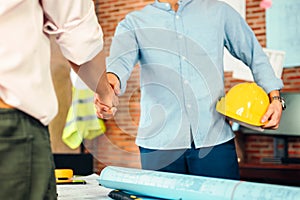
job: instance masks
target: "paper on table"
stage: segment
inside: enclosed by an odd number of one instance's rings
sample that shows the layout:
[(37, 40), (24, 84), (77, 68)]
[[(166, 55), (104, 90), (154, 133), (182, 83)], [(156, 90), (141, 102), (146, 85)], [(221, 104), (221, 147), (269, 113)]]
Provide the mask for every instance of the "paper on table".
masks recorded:
[(296, 187), (257, 183), (231, 180), (179, 174), (146, 170), (109, 166), (103, 169), (98, 179), (99, 183), (104, 187), (125, 190), (135, 194), (146, 195), (166, 199), (176, 199), (189, 200), (193, 199), (210, 200), (212, 199), (217, 200), (228, 199), (243, 200), (254, 200), (258, 199), (263, 200), (298, 200), (300, 196), (300, 188)]
[(77, 180), (75, 179), (85, 180), (87, 183), (83, 185), (57, 185), (58, 200), (108, 200), (112, 199), (107, 196), (111, 189), (106, 188), (99, 185), (97, 178), (100, 177), (96, 174), (91, 174), (93, 175), (76, 177), (73, 179)]

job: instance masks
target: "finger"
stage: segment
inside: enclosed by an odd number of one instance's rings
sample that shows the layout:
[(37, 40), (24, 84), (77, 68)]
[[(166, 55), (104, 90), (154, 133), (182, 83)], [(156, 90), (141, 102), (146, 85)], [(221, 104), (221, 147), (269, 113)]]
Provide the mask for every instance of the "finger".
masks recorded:
[(111, 109), (109, 107), (103, 104), (100, 104), (101, 111), (106, 112), (107, 112)]
[(117, 108), (116, 107), (112, 107), (109, 111), (105, 112), (101, 112), (102, 114), (104, 119), (109, 119), (113, 118), (116, 112), (117, 112)]
[(113, 107), (117, 107), (119, 104), (119, 99), (116, 95), (113, 99)]
[(102, 110), (101, 111), (97, 111), (96, 113), (99, 118), (104, 119), (108, 119), (112, 117), (113, 116), (111, 111), (110, 110), (107, 112), (106, 112)]
[(110, 108), (107, 106), (99, 102), (97, 102), (93, 105), (95, 105), (96, 110), (100, 112), (103, 111), (108, 111)]
[(273, 129), (274, 130), (279, 128), (279, 127), (278, 123), (277, 125), (265, 125), (261, 127), (264, 129)]
[(96, 116), (99, 118), (103, 119), (104, 117), (102, 113), (97, 111), (96, 112)]
[[(110, 106), (104, 103), (101, 99), (99, 95), (95, 93), (94, 98), (94, 104), (100, 108), (100, 109), (109, 110), (110, 109), (112, 105)], [(106, 107), (105, 109), (103, 108)]]
[(103, 119), (109, 119), (113, 118), (114, 115), (110, 112), (111, 113), (105, 112), (107, 113), (102, 113)]
[(273, 114), (269, 120), (268, 123), (267, 123), (262, 127), (264, 128), (273, 129), (277, 129), (279, 126), (279, 121), (278, 117), (274, 112)]
[(95, 93), (94, 96), (94, 103), (95, 103), (99, 101), (99, 97), (97, 93)]
[(96, 113), (97, 117), (103, 119), (107, 117), (104, 117), (108, 114), (107, 113), (111, 112), (109, 108), (108, 107), (103, 105), (104, 104), (95, 104)]
[(101, 104), (101, 100), (98, 94), (95, 94), (94, 97), (94, 104), (96, 105), (100, 105)]
[(262, 126), (262, 128), (267, 129), (269, 129), (277, 126), (278, 125), (270, 121), (268, 123)]
[(95, 98), (94, 101), (95, 106), (97, 110), (102, 110), (107, 111), (111, 108), (109, 106), (105, 104), (97, 98)]
[(116, 107), (112, 107), (111, 110), (111, 111), (113, 115), (114, 116), (117, 111), (117, 108)]
[(261, 123), (266, 123), (270, 118), (273, 112), (269, 109), (268, 109), (266, 113), (264, 115), (261, 120)]

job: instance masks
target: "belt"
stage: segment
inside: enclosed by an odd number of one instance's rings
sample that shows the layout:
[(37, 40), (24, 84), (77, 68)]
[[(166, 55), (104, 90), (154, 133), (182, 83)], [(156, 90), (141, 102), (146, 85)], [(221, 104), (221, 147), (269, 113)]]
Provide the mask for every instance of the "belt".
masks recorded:
[(6, 104), (0, 97), (0, 108), (15, 108), (13, 106)]

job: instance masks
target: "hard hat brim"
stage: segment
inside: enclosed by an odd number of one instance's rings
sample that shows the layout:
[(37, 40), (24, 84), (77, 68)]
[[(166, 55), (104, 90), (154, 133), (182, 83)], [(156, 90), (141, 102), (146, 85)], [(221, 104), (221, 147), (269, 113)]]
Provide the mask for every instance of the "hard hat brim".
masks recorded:
[(220, 114), (221, 114), (230, 118), (237, 120), (237, 122), (241, 122), (254, 126), (262, 126), (266, 124), (264, 123), (259, 122), (252, 120), (246, 119), (242, 117), (236, 113), (235, 113), (229, 110), (231, 109), (227, 107), (229, 106), (227, 105), (226, 105), (224, 96), (217, 102), (216, 109)]

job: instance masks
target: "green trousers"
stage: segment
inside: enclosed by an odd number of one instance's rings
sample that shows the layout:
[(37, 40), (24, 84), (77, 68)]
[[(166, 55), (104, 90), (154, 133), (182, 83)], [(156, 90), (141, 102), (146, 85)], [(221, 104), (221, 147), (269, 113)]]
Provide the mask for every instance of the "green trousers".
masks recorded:
[(54, 173), (54, 164), (50, 144), (48, 127), (43, 125), (37, 120), (22, 112), (15, 109), (0, 109), (0, 199), (11, 200), (53, 200), (57, 199), (56, 188)]

